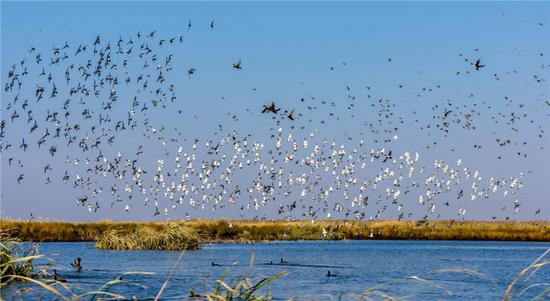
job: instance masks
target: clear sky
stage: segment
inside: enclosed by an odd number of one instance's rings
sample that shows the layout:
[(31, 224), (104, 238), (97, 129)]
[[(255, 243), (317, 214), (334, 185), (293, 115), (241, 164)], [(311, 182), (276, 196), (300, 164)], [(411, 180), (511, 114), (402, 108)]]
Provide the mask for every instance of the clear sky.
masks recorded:
[[(27, 60), (29, 74), (20, 93), (21, 101), (27, 97), (40, 123), (50, 111), (59, 109), (66, 94), (54, 103), (50, 100), (35, 105), (34, 94), (41, 69), (27, 50), (33, 47), (42, 54), (47, 68), (54, 47), (62, 47), (67, 41), (71, 56), (78, 44), (92, 45), (97, 35), (114, 46), (120, 38), (137, 40), (136, 33), (144, 35), (155, 29), (157, 39), (184, 36), (182, 45), (157, 47), (160, 60), (172, 53), (174, 69), (166, 79), (176, 87), (177, 101), (166, 109), (146, 112), (155, 127), (178, 128), (187, 139), (212, 139), (220, 123), (226, 132), (234, 130), (268, 144), (274, 144), (270, 129), (280, 127), (259, 112), (263, 105), (273, 101), (284, 108), (293, 108), (304, 115), (297, 123), (306, 127), (294, 136), (314, 134), (318, 137), (332, 139), (351, 148), (356, 147), (361, 133), (367, 133), (364, 123), (377, 118), (367, 96), (389, 100), (393, 105), (394, 121), (404, 120), (396, 134), (399, 138), (388, 146), (394, 153), (419, 152), (424, 166), (431, 168), (435, 159), (453, 163), (460, 159), (468, 166), (479, 171), (485, 179), (517, 177), (523, 172), (523, 185), (519, 197), (522, 203), (521, 211), (515, 215), (510, 211), (511, 203), (500, 196), (464, 202), (441, 214), (440, 218), (456, 218), (457, 208), (468, 208), (465, 218), (487, 219), (493, 216), (521, 219), (550, 219), (550, 176), (549, 137), (550, 88), (547, 81), (550, 65), (550, 2), (426, 3), (313, 3), (271, 3), (249, 2), (228, 3), (134, 2), (3, 2), (1, 8), (2, 87), (7, 83), (9, 70), (23, 59)], [(6, 106), (16, 94), (2, 90), (2, 120), (7, 120), (5, 143), (12, 143), (12, 149), (2, 150), (1, 195), (2, 217), (27, 219), (31, 213), (38, 218), (69, 220), (147, 220), (185, 217), (185, 212), (191, 212), (192, 217), (239, 217), (243, 213), (230, 206), (218, 212), (181, 208), (153, 217), (151, 208), (143, 206), (143, 200), (125, 200), (112, 206), (108, 195), (101, 197), (101, 209), (94, 213), (74, 202), (83, 193), (61, 181), (65, 170), (76, 172), (79, 167), (66, 167), (65, 157), (96, 157), (59, 142), (57, 155), (53, 159), (45, 148), (38, 149), (35, 144), (44, 128), (30, 135), (25, 113), (19, 106), (20, 120), (12, 125)], [(100, 146), (104, 154), (113, 156), (119, 151), (125, 154), (134, 153), (138, 145), (145, 145), (147, 150), (140, 158), (142, 165), (154, 172), (157, 160), (163, 156), (163, 146), (137, 132), (126, 132), (111, 146)], [(457, 125), (452, 126), (447, 137), (425, 125), (435, 126), (434, 112), (442, 112), (448, 100), (465, 111), (473, 109), (474, 130), (466, 130)], [(307, 95), (338, 104), (332, 111), (339, 119), (329, 115), (329, 109), (318, 104), (319, 110), (310, 110), (299, 100)], [(65, 66), (52, 71), (63, 94)], [(259, 213), (246, 213), (245, 217), (261, 216), (277, 218), (274, 206)], [(51, 164), (51, 184), (44, 185), (43, 167)], [(120, 96), (131, 103), (133, 90), (121, 88)], [(358, 104), (351, 110), (347, 109), (348, 95), (357, 96)], [(172, 153), (182, 144), (188, 151), (191, 141), (181, 141), (169, 147)], [(519, 145), (498, 146), (496, 138), (509, 139)], [(23, 136), (32, 145), (24, 154), (19, 147)], [(516, 124), (506, 125), (513, 111), (522, 117)], [(485, 67), (478, 72), (469, 64), (479, 58)], [(8, 158), (20, 159), (24, 167), (8, 166)], [(141, 72), (141, 66), (129, 66), (128, 73), (134, 76)], [(113, 116), (126, 119), (126, 111), (114, 109)], [(233, 70), (232, 65), (240, 57), (243, 70)], [(189, 68), (197, 69), (191, 78), (186, 75)], [(16, 180), (23, 172), (26, 176), (20, 185)], [(384, 218), (395, 218), (398, 212), (394, 210)], [(130, 213), (123, 210), (126, 204), (133, 205)], [(417, 203), (417, 195), (404, 202)], [(170, 202), (161, 203), (160, 208), (170, 208)], [(287, 134), (291, 124), (281, 124)], [(226, 112), (237, 115), (239, 120), (235, 121)], [(384, 146), (371, 143), (369, 149)], [(502, 120), (498, 125), (492, 117)], [(209, 27), (214, 19), (214, 31)]]

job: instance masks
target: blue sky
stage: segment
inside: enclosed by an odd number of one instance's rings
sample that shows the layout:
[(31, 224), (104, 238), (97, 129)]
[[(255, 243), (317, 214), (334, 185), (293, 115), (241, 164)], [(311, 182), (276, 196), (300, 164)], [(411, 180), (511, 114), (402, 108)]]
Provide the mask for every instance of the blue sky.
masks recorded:
[[(169, 37), (184, 35), (184, 43), (176, 48), (164, 47), (159, 53), (174, 55), (174, 71), (171, 78), (177, 88), (178, 102), (168, 110), (149, 114), (154, 124), (180, 128), (188, 138), (209, 138), (219, 125), (269, 141), (267, 134), (274, 123), (259, 114), (247, 115), (245, 109), (259, 110), (263, 104), (273, 101), (284, 107), (298, 107), (299, 98), (309, 95), (339, 103), (346, 102), (346, 86), (350, 87), (350, 93), (364, 99), (369, 93), (397, 104), (396, 115), (412, 122), (400, 127), (398, 143), (391, 144), (395, 152), (418, 151), (429, 167), (436, 158), (454, 162), (460, 158), (487, 177), (508, 177), (531, 171), (525, 178), (521, 194), (522, 210), (514, 219), (548, 219), (550, 215), (550, 159), (546, 156), (550, 139), (537, 137), (536, 126), (540, 125), (548, 133), (548, 83), (536, 83), (532, 75), (548, 78), (550, 47), (550, 2), (427, 3), (331, 3), (327, 2), (277, 3), (241, 2), (235, 3), (131, 2), (1, 2), (2, 84), (12, 66), (24, 58), (31, 62), (35, 60), (27, 52), (31, 45), (47, 55), (54, 46), (92, 44), (97, 35), (112, 42), (156, 30), (158, 36)], [(119, 205), (109, 209), (110, 200), (95, 214), (75, 205), (74, 198), (79, 194), (63, 182), (44, 185), (40, 167), (49, 162), (58, 176), (63, 174), (65, 155), (76, 156), (78, 150), (64, 149), (52, 160), (47, 152), (33, 148), (23, 154), (16, 148), (2, 153), (2, 216), (26, 219), (31, 214), (48, 219), (79, 220), (115, 219), (120, 220), (152, 220), (151, 209), (137, 205), (128, 214)], [(477, 131), (453, 130), (447, 138), (429, 136), (411, 121), (416, 118), (430, 122), (433, 105), (445, 103), (448, 98), (458, 106), (486, 100), (493, 108), (476, 118)], [(340, 121), (329, 118), (323, 109), (307, 114), (315, 120), (326, 120), (326, 124), (308, 124), (306, 131), (344, 143), (344, 133), (357, 138), (363, 125), (359, 118), (344, 117), (348, 112), (342, 108)], [(505, 96), (525, 105), (529, 116), (519, 124), (520, 132), (492, 124), (490, 117), (498, 112), (509, 113), (515, 109), (506, 105)], [(103, 151), (107, 153), (126, 152), (135, 149), (135, 144), (146, 144), (151, 150), (143, 159), (145, 166), (153, 167), (162, 150), (139, 135), (129, 136)], [(499, 197), (465, 204), (470, 213), (467, 218), (488, 219), (501, 206)], [(493, 143), (496, 136), (529, 142), (517, 148), (529, 154), (528, 159), (515, 156), (516, 148), (501, 149)], [(239, 211), (229, 208), (221, 213), (195, 212), (192, 217), (239, 217)], [(28, 127), (10, 127), (8, 138), (18, 145), (21, 136), (28, 134)], [(481, 58), (486, 67), (477, 73), (464, 59)], [(23, 159), (24, 169), (8, 168), (7, 159), (14, 156)], [(14, 96), (2, 91), (2, 119), (9, 119), (5, 110), (5, 100)], [(230, 65), (238, 58), (242, 59), (243, 70), (236, 72)], [(358, 106), (355, 114), (369, 120), (368, 110)], [(44, 114), (50, 106), (43, 104), (34, 110), (35, 115)], [(168, 217), (182, 218), (187, 209), (181, 208)], [(21, 185), (14, 180), (22, 171), (28, 175)], [(227, 116), (226, 112), (238, 114), (241, 118), (237, 123)], [(198, 69), (191, 80), (185, 72), (190, 68)], [(436, 139), (439, 146), (429, 149), (423, 147)], [(473, 151), (472, 144), (484, 144), (484, 150)], [(35, 86), (29, 79), (27, 92), (32, 94)], [(421, 93), (422, 88), (434, 88), (432, 93)], [(269, 218), (278, 216), (267, 211), (261, 214)], [(542, 208), (543, 215), (533, 216), (537, 208)], [(453, 218), (455, 214), (447, 213), (441, 218)], [(186, 31), (189, 19), (192, 23), (191, 31)], [(211, 20), (215, 22), (215, 30), (209, 28)], [(31, 72), (38, 74), (41, 69), (34, 67)], [(411, 114), (413, 110), (418, 112), (414, 119)], [(131, 72), (140, 72), (136, 66)]]

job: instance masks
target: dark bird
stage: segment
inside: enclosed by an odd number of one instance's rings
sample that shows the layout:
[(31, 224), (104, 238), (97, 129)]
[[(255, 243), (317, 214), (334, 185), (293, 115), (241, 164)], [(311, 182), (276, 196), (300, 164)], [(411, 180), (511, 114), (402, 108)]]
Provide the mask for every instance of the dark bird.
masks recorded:
[(286, 117), (291, 120), (294, 121), (295, 119), (293, 115), (294, 114), (294, 110), (293, 110), (289, 112), (287, 112)]
[(81, 259), (82, 258), (78, 257), (71, 263), (71, 266), (75, 268), (77, 271), (81, 271), (82, 267), (81, 263)]
[(68, 282), (64, 279), (60, 279), (61, 275), (57, 273), (56, 269), (54, 269), (53, 272), (53, 279), (58, 282), (64, 283)]
[(26, 144), (24, 139), (22, 139), (22, 142), (19, 148), (23, 149), (24, 153), (28, 147), (28, 145)]
[(240, 70), (241, 68), (241, 60), (240, 58), (234, 63), (233, 64), (233, 68)]
[(386, 161), (391, 160), (393, 159), (392, 154), (392, 152), (391, 149), (385, 157), (383, 161), (383, 163), (388, 162)]
[(480, 60), (479, 58), (475, 63), (474, 66), (477, 71), (481, 70), (479, 69), (485, 67), (485, 65), (481, 65)]
[(272, 113), (277, 114), (279, 112), (280, 108), (276, 108), (275, 104), (273, 101), (269, 106), (265, 105), (263, 107), (263, 111), (262, 109), (261, 113)]

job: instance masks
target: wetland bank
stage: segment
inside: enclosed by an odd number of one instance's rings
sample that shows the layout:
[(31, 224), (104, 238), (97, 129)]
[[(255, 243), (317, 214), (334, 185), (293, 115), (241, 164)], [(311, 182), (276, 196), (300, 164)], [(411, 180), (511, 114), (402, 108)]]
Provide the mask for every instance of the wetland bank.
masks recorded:
[[(108, 221), (89, 223), (51, 222), (30, 222), (11, 220), (1, 220), (0, 230), (10, 237), (25, 241), (44, 242), (97, 241), (100, 248), (115, 249), (177, 249), (176, 244), (187, 244), (195, 249), (199, 243), (212, 242), (254, 242), (286, 240), (468, 240), (513, 241), (550, 241), (550, 222), (540, 221), (525, 222), (517, 221), (496, 221), (492, 222), (482, 221), (379, 221), (375, 222), (355, 221), (256, 221), (202, 220), (161, 222), (116, 222)], [(152, 245), (148, 247), (130, 243), (137, 240), (149, 241)], [(153, 237), (157, 242), (150, 241)]]

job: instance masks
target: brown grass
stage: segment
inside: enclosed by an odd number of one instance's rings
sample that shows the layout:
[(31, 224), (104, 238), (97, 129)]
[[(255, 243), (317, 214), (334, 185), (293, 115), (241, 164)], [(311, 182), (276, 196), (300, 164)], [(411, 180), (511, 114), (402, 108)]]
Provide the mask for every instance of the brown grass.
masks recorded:
[(139, 224), (135, 227), (119, 227), (106, 231), (97, 237), (96, 247), (100, 249), (119, 250), (178, 250), (199, 249), (199, 244), (202, 240), (195, 230), (190, 227), (175, 223), (168, 223), (164, 224)]
[[(550, 221), (531, 221), (527, 222), (509, 221), (454, 221), (450, 220), (421, 222), (411, 221), (378, 221), (374, 222), (352, 221), (317, 221), (313, 223), (309, 221), (239, 221), (217, 220), (194, 220), (188, 221), (169, 222), (194, 230), (200, 236), (202, 241), (236, 241), (240, 242), (257, 241), (286, 240), (352, 239), (384, 239), (407, 240), (484, 240), (507, 241), (550, 241)], [(24, 241), (97, 241), (102, 235), (131, 233), (140, 227), (159, 229), (166, 226), (168, 222), (117, 222), (105, 221), (93, 223), (51, 222), (30, 222), (11, 220), (0, 220), (0, 230), (3, 234), (9, 229), (16, 229), (11, 231), (10, 235)], [(371, 229), (375, 237), (370, 238)], [(322, 235), (324, 229), (327, 235)]]

